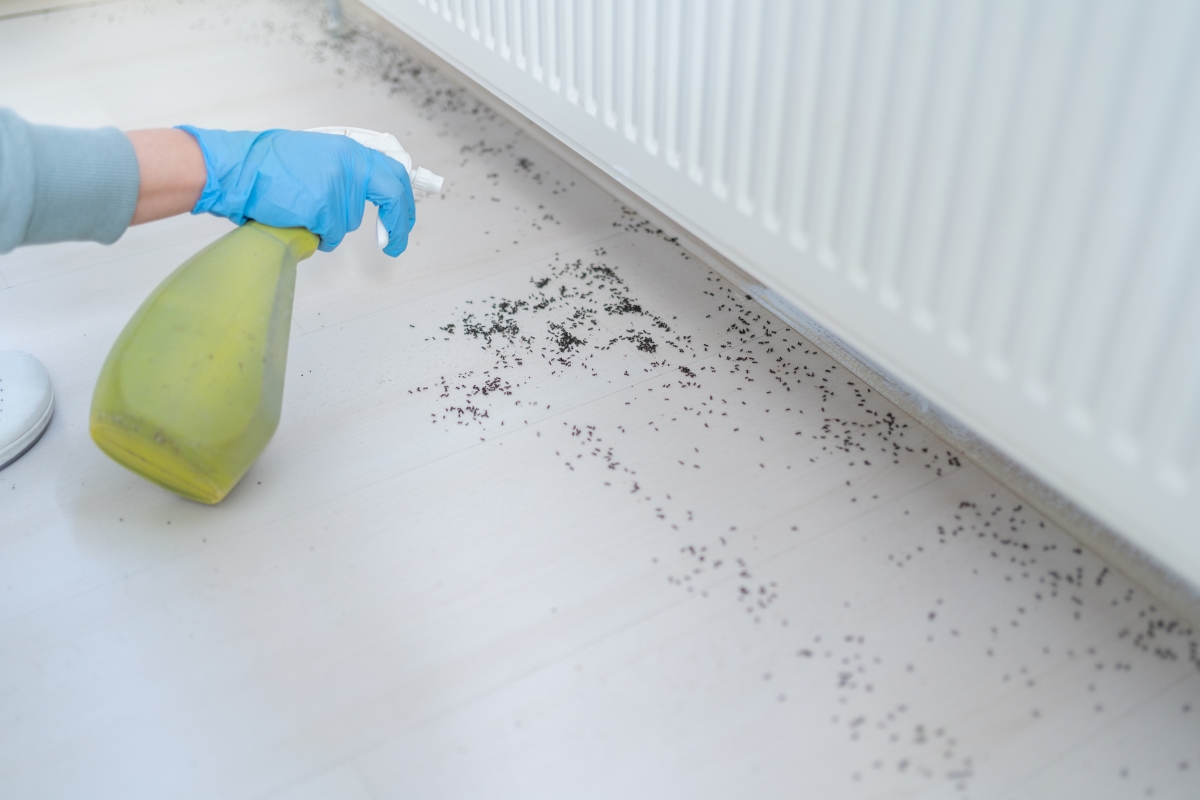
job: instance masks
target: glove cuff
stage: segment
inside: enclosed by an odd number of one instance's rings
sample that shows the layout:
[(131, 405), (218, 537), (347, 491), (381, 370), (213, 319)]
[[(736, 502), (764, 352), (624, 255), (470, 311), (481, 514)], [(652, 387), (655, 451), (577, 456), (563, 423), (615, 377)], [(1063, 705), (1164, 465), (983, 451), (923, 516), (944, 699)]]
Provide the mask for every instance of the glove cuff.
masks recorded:
[(192, 210), (192, 214), (208, 213), (229, 219), (239, 226), (248, 220), (244, 214), (250, 193), (240, 188), (240, 176), (250, 150), (260, 135), (255, 132), (202, 129), (187, 125), (175, 126), (195, 138), (203, 154), (206, 170), (206, 181), (200, 196)]

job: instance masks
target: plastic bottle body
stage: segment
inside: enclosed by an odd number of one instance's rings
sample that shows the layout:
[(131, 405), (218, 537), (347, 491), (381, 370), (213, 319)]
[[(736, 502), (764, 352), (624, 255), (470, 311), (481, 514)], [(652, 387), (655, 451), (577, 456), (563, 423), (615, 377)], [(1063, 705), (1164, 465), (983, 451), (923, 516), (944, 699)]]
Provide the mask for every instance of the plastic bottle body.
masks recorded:
[(103, 367), (93, 397), (90, 425), (91, 437), (104, 452), (134, 472), (185, 497), (204, 503), (218, 503), (237, 484), (271, 439), (280, 417), (297, 263), (313, 254), (320, 240), (303, 228), (279, 229), (250, 222), (224, 236), (182, 264), (143, 303), (117, 339)]

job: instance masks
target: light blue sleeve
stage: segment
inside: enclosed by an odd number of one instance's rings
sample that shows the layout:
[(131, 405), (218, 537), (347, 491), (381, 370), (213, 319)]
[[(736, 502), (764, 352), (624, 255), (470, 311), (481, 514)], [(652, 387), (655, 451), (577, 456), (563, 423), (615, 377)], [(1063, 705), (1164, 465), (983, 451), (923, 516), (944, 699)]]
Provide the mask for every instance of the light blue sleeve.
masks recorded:
[(5, 253), (20, 245), (64, 241), (96, 241), (107, 245), (117, 240), (129, 225), (136, 207), (140, 177), (136, 157), (130, 140), (116, 128), (80, 129), (28, 124), (9, 109), (0, 109), (0, 253)]

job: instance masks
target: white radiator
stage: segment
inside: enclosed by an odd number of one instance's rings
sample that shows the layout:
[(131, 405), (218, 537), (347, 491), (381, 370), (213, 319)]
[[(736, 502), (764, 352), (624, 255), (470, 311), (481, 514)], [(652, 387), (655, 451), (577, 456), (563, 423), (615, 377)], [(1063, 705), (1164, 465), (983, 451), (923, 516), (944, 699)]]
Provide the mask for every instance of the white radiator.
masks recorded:
[(963, 421), (1067, 496), (1200, 585), (1200, 7), (1196, 2), (881, 1), (635, 0), (367, 0), (374, 9), (598, 165), (754, 276)]

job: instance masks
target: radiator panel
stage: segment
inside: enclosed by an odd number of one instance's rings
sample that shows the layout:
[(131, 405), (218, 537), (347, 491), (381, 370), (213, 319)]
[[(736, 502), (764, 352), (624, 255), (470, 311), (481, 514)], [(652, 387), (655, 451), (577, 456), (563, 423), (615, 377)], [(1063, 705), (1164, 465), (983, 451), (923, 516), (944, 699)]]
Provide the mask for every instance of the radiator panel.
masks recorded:
[(1200, 7), (1186, 2), (954, 2), (648, 0), (371, 0), (372, 7), (684, 225), (760, 280), (960, 419), (1086, 509), (1200, 585), (1200, 97)]

